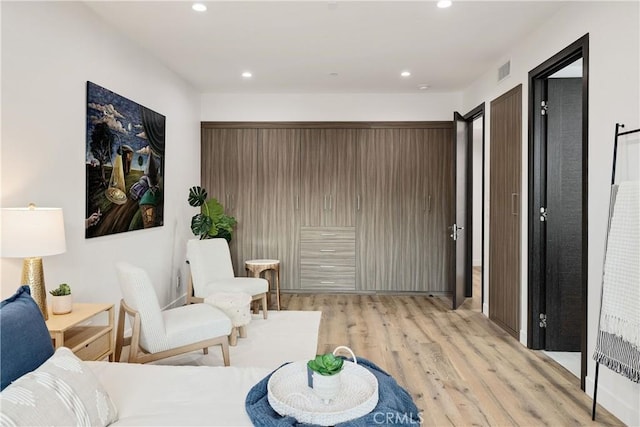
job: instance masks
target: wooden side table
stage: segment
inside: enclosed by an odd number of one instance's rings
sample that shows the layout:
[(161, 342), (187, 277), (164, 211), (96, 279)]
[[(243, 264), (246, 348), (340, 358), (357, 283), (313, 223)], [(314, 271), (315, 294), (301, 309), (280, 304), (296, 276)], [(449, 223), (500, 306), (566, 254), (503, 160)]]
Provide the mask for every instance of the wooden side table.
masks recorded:
[[(74, 303), (72, 312), (61, 315), (54, 315), (49, 308), (49, 317), (46, 323), (55, 348), (64, 346), (70, 348), (81, 360), (101, 360), (107, 357), (113, 362), (114, 348), (114, 304), (100, 304)], [(104, 312), (108, 313), (108, 325), (82, 324)]]
[[(275, 281), (276, 303), (278, 312), (280, 309), (280, 276), (279, 271), (280, 261), (272, 259), (256, 259), (254, 260), (249, 260), (245, 261), (245, 268), (248, 276), (259, 278), (264, 271), (265, 278), (269, 284), (269, 288), (268, 293), (271, 295), (272, 281)], [(271, 281), (267, 276), (268, 271), (271, 271)]]

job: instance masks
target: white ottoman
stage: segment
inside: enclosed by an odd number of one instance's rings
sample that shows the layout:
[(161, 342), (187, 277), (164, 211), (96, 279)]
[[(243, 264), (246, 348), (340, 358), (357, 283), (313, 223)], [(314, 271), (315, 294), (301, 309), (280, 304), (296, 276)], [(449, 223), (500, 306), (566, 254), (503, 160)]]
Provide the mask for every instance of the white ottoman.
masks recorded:
[(216, 292), (206, 297), (203, 302), (218, 308), (226, 314), (231, 319), (232, 329), (229, 338), (229, 345), (234, 346), (237, 344), (237, 339), (238, 335), (242, 338), (246, 338), (246, 325), (250, 323), (251, 319), (250, 304), (252, 299), (251, 295), (240, 292)]

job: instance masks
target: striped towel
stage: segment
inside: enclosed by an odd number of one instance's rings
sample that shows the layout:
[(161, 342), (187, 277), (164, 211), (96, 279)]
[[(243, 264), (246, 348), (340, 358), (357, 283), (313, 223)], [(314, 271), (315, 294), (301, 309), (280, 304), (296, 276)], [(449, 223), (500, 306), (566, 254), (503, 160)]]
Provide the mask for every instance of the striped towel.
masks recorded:
[(640, 182), (624, 182), (612, 188), (612, 206), (604, 267), (600, 324), (594, 357), (595, 360), (624, 375), (636, 382), (640, 382)]

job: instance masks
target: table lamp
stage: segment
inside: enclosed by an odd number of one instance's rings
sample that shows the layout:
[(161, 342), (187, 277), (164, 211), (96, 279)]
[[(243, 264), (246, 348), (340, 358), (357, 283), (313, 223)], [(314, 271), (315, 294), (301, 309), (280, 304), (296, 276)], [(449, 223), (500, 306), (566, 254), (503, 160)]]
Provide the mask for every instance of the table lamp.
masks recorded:
[(1, 219), (1, 257), (24, 258), (22, 270), (21, 284), (29, 285), (32, 296), (42, 312), (45, 320), (48, 318), (46, 300), (46, 292), (43, 269), (42, 257), (64, 253), (66, 249), (63, 215), (62, 208), (39, 208), (32, 204), (25, 208), (3, 208), (0, 215)]

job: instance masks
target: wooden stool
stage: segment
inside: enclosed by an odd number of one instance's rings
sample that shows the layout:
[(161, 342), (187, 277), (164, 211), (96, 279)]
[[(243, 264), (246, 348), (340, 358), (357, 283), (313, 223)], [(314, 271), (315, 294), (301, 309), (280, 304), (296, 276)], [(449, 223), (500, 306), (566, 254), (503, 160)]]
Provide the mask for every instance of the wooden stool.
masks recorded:
[[(253, 260), (249, 260), (245, 261), (245, 268), (248, 276), (260, 278), (262, 272), (272, 271), (272, 279), (275, 277), (275, 286), (277, 310), (280, 311), (280, 276), (279, 271), (280, 261), (272, 259), (257, 259)], [(265, 278), (269, 283), (269, 288), (268, 293), (271, 294), (271, 284), (272, 280), (267, 279), (267, 275), (265, 272)]]

